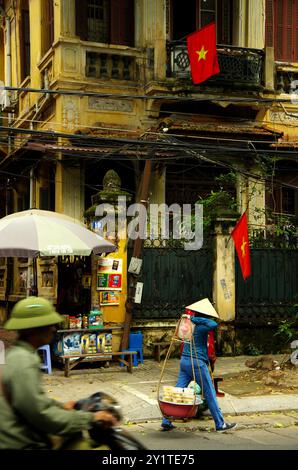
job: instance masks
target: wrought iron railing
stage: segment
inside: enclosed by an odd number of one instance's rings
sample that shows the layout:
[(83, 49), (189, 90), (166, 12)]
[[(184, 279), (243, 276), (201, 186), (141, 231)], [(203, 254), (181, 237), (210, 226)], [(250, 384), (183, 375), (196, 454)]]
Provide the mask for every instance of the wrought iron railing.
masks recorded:
[[(251, 49), (232, 46), (217, 45), (218, 60), (220, 69), (220, 73), (209, 79), (203, 84), (213, 86), (228, 85), (234, 88), (242, 88), (259, 89), (263, 87), (264, 65), (264, 51), (257, 49)], [(190, 71), (189, 60), (186, 43), (176, 41), (167, 43), (168, 57), (167, 77), (190, 79)]]

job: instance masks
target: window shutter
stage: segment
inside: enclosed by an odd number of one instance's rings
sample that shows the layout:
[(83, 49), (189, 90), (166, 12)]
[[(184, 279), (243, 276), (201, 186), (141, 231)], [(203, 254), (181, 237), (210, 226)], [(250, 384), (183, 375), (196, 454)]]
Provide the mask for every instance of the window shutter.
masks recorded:
[(293, 45), (294, 31), (294, 27), (293, 29), (294, 23), (293, 13), (294, 7), (294, 0), (287, 0), (286, 5), (286, 16), (285, 21), (286, 19), (285, 32), (286, 36), (285, 45), (285, 60), (288, 61), (293, 61), (294, 59), (294, 49)]
[(130, 46), (134, 46), (134, 0), (111, 0), (111, 44), (118, 44)]
[(50, 48), (54, 41), (54, 11), (53, 0), (49, 0), (48, 3), (48, 8), (49, 26), (49, 36)]
[(88, 32), (87, 14), (88, 8), (88, 0), (75, 0), (75, 6), (76, 12), (75, 10), (76, 22), (76, 35), (80, 37), (80, 39), (85, 40), (87, 40)]
[(293, 61), (297, 62), (298, 60), (298, 0), (293, 0), (293, 14), (292, 12), (293, 18)]
[(217, 44), (230, 45), (232, 44), (232, 24), (233, 0), (217, 0), (217, 10), (216, 14), (217, 30)]
[(273, 36), (274, 30), (273, 32), (274, 25), (273, 18), (273, 0), (266, 0), (266, 12), (265, 33), (265, 43), (267, 47), (273, 47), (274, 43), (273, 42), (274, 34)]
[[(287, 62), (298, 61), (298, 0), (267, 0), (266, 5), (266, 45), (270, 46), (273, 42), (275, 54), (275, 59)], [(270, 6), (272, 3), (272, 9)]]

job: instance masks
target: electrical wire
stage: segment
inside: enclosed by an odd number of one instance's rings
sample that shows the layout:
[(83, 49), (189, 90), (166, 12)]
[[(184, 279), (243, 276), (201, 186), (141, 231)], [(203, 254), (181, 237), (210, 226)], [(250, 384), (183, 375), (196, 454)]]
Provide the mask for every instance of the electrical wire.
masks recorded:
[(213, 100), (219, 102), (244, 103), (291, 103), (291, 98), (257, 98), (235, 97), (216, 97), (213, 95), (207, 95), (203, 97), (185, 96), (186, 92), (183, 93), (183, 96), (159, 95), (142, 95), (138, 94), (134, 95), (130, 94), (105, 93), (68, 90), (56, 90), (40, 88), (35, 88), (15, 87), (5, 86), (0, 88), (0, 90), (25, 92), (26, 93), (40, 93), (58, 95), (92, 97), (104, 98), (125, 99), (157, 100), (195, 102), (203, 102)]

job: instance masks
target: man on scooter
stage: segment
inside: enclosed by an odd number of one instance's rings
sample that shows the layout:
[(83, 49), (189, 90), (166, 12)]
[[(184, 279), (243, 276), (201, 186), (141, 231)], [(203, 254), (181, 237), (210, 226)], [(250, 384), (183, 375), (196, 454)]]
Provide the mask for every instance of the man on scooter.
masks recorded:
[(48, 300), (38, 297), (29, 297), (18, 302), (14, 307), (10, 319), (4, 324), (5, 329), (18, 331), (18, 340), (6, 355), (6, 362), (2, 369), (0, 384), (0, 450), (9, 449), (52, 449), (52, 442), (48, 435), (69, 437), (81, 431), (89, 429), (95, 421), (100, 421), (108, 427), (117, 424), (117, 420), (111, 413), (104, 411), (98, 411), (93, 413), (74, 409), (75, 402), (61, 403), (48, 397), (43, 390), (40, 366), (40, 360), (36, 350), (42, 345), (49, 344), (52, 340), (56, 329), (55, 325), (62, 322), (63, 318), (55, 311), (52, 305)]

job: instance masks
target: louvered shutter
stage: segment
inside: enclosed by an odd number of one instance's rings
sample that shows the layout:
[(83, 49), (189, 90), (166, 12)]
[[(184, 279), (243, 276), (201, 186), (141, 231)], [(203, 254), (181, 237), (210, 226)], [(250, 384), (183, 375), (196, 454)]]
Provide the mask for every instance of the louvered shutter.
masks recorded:
[(266, 12), (265, 33), (265, 43), (267, 47), (272, 47), (274, 46), (273, 37), (274, 39), (273, 31), (274, 25), (273, 18), (273, 0), (266, 0)]
[(134, 0), (111, 0), (111, 43), (121, 45), (134, 46)]
[(80, 37), (83, 41), (88, 39), (88, 24), (87, 20), (88, 6), (88, 0), (77, 0), (75, 1), (75, 5), (76, 13), (75, 11), (76, 23), (76, 35)]

